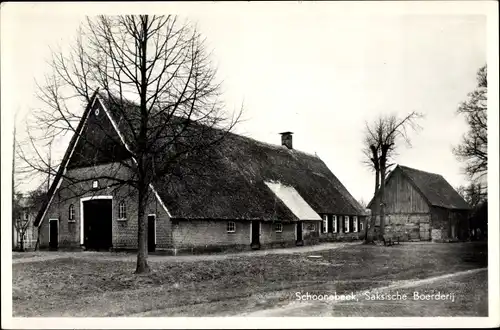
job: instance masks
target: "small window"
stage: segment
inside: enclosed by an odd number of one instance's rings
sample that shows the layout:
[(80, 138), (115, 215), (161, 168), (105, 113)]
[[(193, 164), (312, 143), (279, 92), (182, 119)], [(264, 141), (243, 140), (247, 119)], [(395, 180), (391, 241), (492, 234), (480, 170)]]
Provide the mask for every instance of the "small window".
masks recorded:
[(364, 224), (361, 220), (359, 223), (359, 231), (362, 232), (363, 232), (364, 228)]
[(353, 216), (353, 232), (358, 232), (358, 220), (357, 216)]
[(345, 216), (344, 219), (344, 225), (345, 231), (347, 234), (350, 230), (349, 225), (349, 216)]
[(227, 223), (227, 231), (228, 233), (232, 233), (235, 232), (235, 222), (230, 221), (230, 222)]
[(92, 184), (92, 188), (95, 189), (97, 189), (99, 186), (99, 182), (96, 180), (94, 180)]
[(72, 203), (69, 207), (69, 212), (68, 219), (70, 222), (75, 221), (75, 209), (73, 204)]
[(275, 226), (275, 232), (280, 233), (284, 230), (283, 229), (282, 223), (276, 223)]
[(118, 218), (121, 220), (122, 220), (126, 219), (127, 215), (126, 214), (126, 205), (124, 201), (123, 201), (119, 203), (119, 214)]
[(328, 229), (328, 217), (327, 215), (323, 215), (323, 233), (327, 233)]
[(332, 217), (332, 231), (333, 233), (337, 233), (337, 217), (338, 216), (334, 215)]

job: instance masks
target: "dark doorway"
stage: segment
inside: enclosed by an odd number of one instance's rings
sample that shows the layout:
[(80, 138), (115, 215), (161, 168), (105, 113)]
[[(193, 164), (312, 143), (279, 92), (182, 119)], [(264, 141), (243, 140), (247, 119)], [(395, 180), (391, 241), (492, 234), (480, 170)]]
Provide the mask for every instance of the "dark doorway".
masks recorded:
[(84, 245), (87, 250), (109, 250), (112, 246), (112, 199), (97, 199), (83, 202), (83, 211), (84, 220), (83, 218), (84, 232)]
[(156, 239), (156, 216), (154, 215), (149, 215), (148, 218), (148, 252), (154, 252), (156, 243), (155, 241)]
[(327, 218), (328, 225), (327, 229), (329, 233), (333, 233), (333, 219), (332, 215), (328, 215)]
[(252, 221), (251, 236), (252, 237), (251, 246), (254, 249), (259, 249), (260, 247), (260, 222), (258, 221)]
[(298, 221), (296, 225), (296, 245), (301, 246), (303, 245), (303, 229), (302, 222)]
[(52, 219), (54, 220), (49, 220), (49, 249), (52, 250), (57, 250), (58, 246), (58, 220), (56, 219)]

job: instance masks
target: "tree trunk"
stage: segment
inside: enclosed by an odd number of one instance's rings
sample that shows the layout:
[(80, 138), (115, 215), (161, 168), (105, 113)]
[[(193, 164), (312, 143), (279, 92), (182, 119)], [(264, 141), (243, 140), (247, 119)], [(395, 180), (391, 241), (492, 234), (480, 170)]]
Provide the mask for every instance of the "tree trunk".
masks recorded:
[(383, 147), (382, 151), (382, 155), (380, 161), (380, 179), (381, 183), (379, 189), (380, 224), (379, 233), (379, 239), (385, 243), (384, 232), (385, 234), (385, 186), (386, 164), (386, 151)]
[(147, 200), (146, 195), (146, 189), (145, 185), (140, 185), (139, 189), (138, 206), (138, 248), (137, 261), (136, 274), (145, 273), (149, 273), (150, 269), (147, 262), (148, 255), (147, 242), (147, 234), (148, 226), (145, 215), (146, 204)]
[(149, 179), (149, 170), (146, 150), (147, 146), (148, 113), (147, 108), (147, 57), (148, 15), (141, 16), (141, 38), (139, 46), (140, 48), (140, 75), (141, 79), (140, 86), (140, 104), (141, 120), (138, 143), (139, 151), (140, 155), (138, 161), (139, 180), (138, 187), (139, 202), (138, 209), (138, 245), (137, 266), (136, 273), (146, 273), (150, 271), (147, 261), (148, 252), (147, 243), (147, 235), (148, 225), (145, 213)]
[(20, 251), (23, 252), (24, 252), (24, 236), (25, 236), (23, 232), (21, 232), (20, 235), (20, 243), (19, 241), (20, 247)]
[[(374, 196), (372, 206), (375, 205), (375, 209), (377, 209), (377, 196), (378, 190), (380, 186), (380, 168), (378, 158), (377, 149), (372, 148), (372, 161), (374, 166), (375, 172), (375, 183)], [(376, 222), (376, 214), (371, 213), (369, 221), (370, 221), (370, 226), (368, 226), (368, 217), (366, 222), (365, 237), (365, 242), (372, 241), (374, 235), (374, 231)]]

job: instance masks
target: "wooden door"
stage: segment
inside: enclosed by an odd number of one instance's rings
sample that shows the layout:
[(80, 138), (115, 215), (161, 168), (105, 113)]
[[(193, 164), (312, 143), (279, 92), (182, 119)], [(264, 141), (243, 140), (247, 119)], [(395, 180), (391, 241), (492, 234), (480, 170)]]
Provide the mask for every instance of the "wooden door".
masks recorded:
[(148, 250), (149, 252), (153, 252), (155, 251), (156, 243), (156, 216), (154, 215), (149, 215), (148, 218)]
[(86, 249), (95, 250), (107, 250), (112, 247), (112, 199), (96, 199), (83, 202), (84, 213), (83, 213), (84, 243)]
[(56, 250), (58, 247), (58, 220), (56, 219), (53, 219), (49, 220), (49, 248), (52, 250)]
[(296, 225), (296, 245), (303, 245), (303, 226), (302, 222), (298, 221)]
[(252, 248), (256, 249), (260, 248), (260, 222), (258, 221), (252, 221), (251, 240), (251, 244)]

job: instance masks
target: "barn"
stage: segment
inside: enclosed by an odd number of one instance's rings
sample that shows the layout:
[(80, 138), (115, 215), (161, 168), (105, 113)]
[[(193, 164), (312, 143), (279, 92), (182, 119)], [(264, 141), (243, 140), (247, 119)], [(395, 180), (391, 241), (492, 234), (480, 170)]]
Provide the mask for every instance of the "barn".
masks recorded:
[[(416, 240), (449, 241), (464, 240), (468, 238), (468, 214), (470, 207), (458, 193), (445, 179), (442, 175), (423, 171), (398, 164), (395, 169), (389, 174), (385, 182), (385, 234), (397, 236), (401, 239)], [(379, 211), (379, 195), (375, 195), (368, 205), (375, 219), (376, 230), (380, 222)]]
[[(210, 251), (310, 244), (323, 240), (356, 239), (361, 235), (364, 211), (340, 181), (319, 157), (294, 149), (291, 132), (282, 132), (280, 145), (268, 144), (230, 132), (210, 155), (210, 162), (204, 162), (194, 156), (189, 156), (172, 169), (172, 175), (152, 184), (147, 205), (148, 231), (148, 251), (169, 251), (175, 253), (183, 251)], [(114, 185), (117, 179), (127, 180), (133, 167), (122, 166), (127, 162), (127, 133), (122, 129), (123, 121), (119, 113), (137, 110), (137, 105), (127, 103), (127, 109), (118, 111), (105, 95), (96, 94), (87, 106), (49, 191), (48, 201), (38, 213), (35, 224), (39, 229), (40, 247), (54, 249), (116, 250), (137, 248), (137, 193), (126, 185)]]

